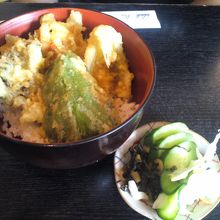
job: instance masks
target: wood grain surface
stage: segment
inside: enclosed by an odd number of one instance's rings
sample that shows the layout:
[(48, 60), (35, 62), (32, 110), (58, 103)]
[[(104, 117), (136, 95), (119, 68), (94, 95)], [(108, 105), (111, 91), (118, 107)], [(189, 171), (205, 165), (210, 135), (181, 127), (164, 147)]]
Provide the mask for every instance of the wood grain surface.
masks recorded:
[[(99, 11), (116, 10), (146, 10), (151, 9), (155, 10), (162, 27), (161, 29), (146, 29), (137, 30), (151, 49), (155, 58), (157, 73), (156, 85), (150, 100), (145, 109), (145, 113), (141, 124), (152, 121), (182, 121), (188, 124), (190, 128), (212, 141), (220, 127), (220, 39), (220, 7), (210, 7), (178, 5), (168, 5), (126, 4), (122, 3), (114, 4), (103, 4), (65, 3), (52, 5), (48, 4), (24, 4), (2, 3), (0, 7), (0, 20), (4, 20), (26, 12), (46, 7), (68, 6), (94, 9)], [(109, 156), (101, 162), (87, 167), (74, 170), (51, 170), (34, 167), (17, 160), (0, 148), (0, 219), (81, 219), (108, 220), (112, 219), (123, 220), (140, 220), (145, 218), (129, 208), (119, 195), (114, 182), (113, 163), (113, 155)], [(220, 205), (204, 219), (211, 220), (220, 220)], [(220, 149), (217, 154), (220, 155)]]

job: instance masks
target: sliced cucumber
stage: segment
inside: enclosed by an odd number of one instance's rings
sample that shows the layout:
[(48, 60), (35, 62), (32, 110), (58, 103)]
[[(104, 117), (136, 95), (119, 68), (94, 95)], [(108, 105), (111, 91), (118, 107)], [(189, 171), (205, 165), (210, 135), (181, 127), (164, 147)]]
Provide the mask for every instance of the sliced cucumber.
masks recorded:
[(181, 143), (169, 150), (164, 159), (164, 168), (167, 169), (171, 169), (176, 170), (183, 169), (189, 166), (191, 160), (195, 160), (197, 158), (196, 153), (196, 144), (192, 141), (186, 141)]
[(193, 139), (193, 135), (189, 133), (185, 132), (179, 132), (181, 133), (177, 133), (169, 136), (163, 140), (162, 140), (158, 146), (158, 156), (160, 157), (168, 152), (167, 149), (169, 149), (180, 144), (181, 143), (185, 141), (192, 141)]
[(149, 133), (146, 136), (144, 142), (147, 144), (153, 144), (153, 145), (157, 143), (161, 140), (173, 134), (181, 132), (187, 132), (189, 129), (184, 123), (180, 122), (174, 122), (160, 127), (153, 130)]
[(171, 181), (170, 174), (172, 172), (168, 170), (164, 170), (161, 175), (160, 179), (160, 183), (162, 191), (167, 194), (171, 194), (175, 192), (180, 186), (186, 182), (185, 179), (178, 181)]
[(193, 140), (191, 144), (190, 142), (191, 147), (191, 151), (190, 156), (191, 156), (191, 160), (197, 160), (198, 158), (198, 153), (197, 155), (198, 148), (195, 142)]
[(159, 216), (164, 220), (174, 220), (177, 215), (179, 210), (178, 199), (178, 189), (175, 193), (168, 195), (164, 193), (160, 193), (156, 201), (155, 202), (154, 206), (156, 209)]

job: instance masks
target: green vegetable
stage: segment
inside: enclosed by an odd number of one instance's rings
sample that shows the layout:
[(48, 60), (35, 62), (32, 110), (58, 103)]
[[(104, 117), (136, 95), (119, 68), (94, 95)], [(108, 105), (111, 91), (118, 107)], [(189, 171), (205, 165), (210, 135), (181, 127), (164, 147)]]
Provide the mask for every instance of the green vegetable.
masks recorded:
[(190, 162), (193, 160), (197, 159), (196, 150), (196, 145), (194, 142), (190, 141), (186, 141), (184, 142), (183, 142), (169, 150), (169, 151), (165, 157), (164, 162), (164, 168), (166, 169), (170, 169), (174, 170), (183, 169), (189, 166)]
[(179, 194), (178, 190), (172, 194), (168, 195), (164, 193), (160, 193), (160, 194), (158, 197), (156, 202), (154, 203), (157, 203), (157, 212), (159, 216), (160, 217), (164, 220), (174, 220), (177, 215), (179, 211), (178, 198), (178, 194)]
[(193, 138), (192, 134), (184, 132), (180, 132), (175, 134), (174, 134), (167, 137), (161, 141), (157, 147), (158, 147), (158, 157), (164, 156), (168, 151), (168, 149), (172, 148), (172, 147), (176, 146), (185, 141), (189, 141), (193, 140)]
[(173, 171), (168, 170), (164, 170), (161, 175), (160, 179), (160, 183), (162, 191), (167, 194), (171, 194), (175, 192), (181, 185), (187, 182), (188, 181), (184, 179), (179, 181), (171, 181), (170, 173)]
[(170, 123), (168, 124), (155, 129), (146, 135), (144, 139), (144, 143), (147, 145), (149, 144), (154, 145), (158, 143), (161, 140), (173, 134), (175, 134), (181, 132), (187, 132), (189, 129), (184, 123), (180, 122), (173, 122), (175, 123)]
[(192, 134), (184, 132), (179, 132), (181, 133), (174, 134), (167, 137), (162, 141), (161, 142), (158, 146), (159, 149), (170, 149), (170, 148), (179, 144), (184, 141), (192, 140), (193, 139)]
[(93, 77), (87, 72), (85, 65), (81, 59), (74, 54), (70, 54), (66, 55), (60, 55), (48, 72), (44, 88), (43, 89), (43, 95), (46, 108), (46, 111), (43, 125), (48, 136), (52, 141), (65, 142), (78, 140), (105, 132), (111, 129), (115, 124), (111, 113), (107, 95), (104, 92), (97, 84)]

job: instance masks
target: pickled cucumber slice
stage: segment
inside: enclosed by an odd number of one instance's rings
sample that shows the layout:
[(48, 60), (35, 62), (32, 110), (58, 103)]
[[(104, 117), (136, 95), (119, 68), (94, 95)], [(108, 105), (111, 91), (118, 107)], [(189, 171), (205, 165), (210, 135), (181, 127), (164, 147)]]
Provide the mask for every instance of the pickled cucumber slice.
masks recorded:
[(153, 145), (157, 143), (161, 140), (173, 134), (175, 134), (181, 132), (187, 132), (189, 129), (186, 124), (185, 124), (181, 122), (174, 122), (160, 127), (153, 130), (148, 134), (146, 136), (144, 142), (147, 144), (153, 144)]
[(171, 181), (170, 173), (173, 171), (168, 170), (164, 170), (161, 175), (160, 179), (160, 183), (162, 191), (167, 194), (171, 194), (175, 192), (179, 187), (187, 182), (186, 178), (179, 181)]
[(178, 145), (182, 142), (184, 141), (188, 141), (193, 140), (193, 138), (192, 134), (184, 132), (179, 132), (181, 133), (174, 134), (169, 136), (162, 141), (158, 146), (158, 148), (163, 149), (169, 149), (174, 146)]
[(158, 157), (164, 156), (168, 151), (168, 149), (169, 149), (173, 147), (177, 146), (181, 143), (185, 141), (193, 141), (194, 139), (192, 134), (184, 132), (180, 132), (169, 136), (161, 141), (158, 146)]
[(179, 191), (178, 193), (178, 189), (175, 193), (168, 195), (164, 193), (160, 193), (156, 201), (154, 202), (153, 207), (154, 208), (156, 208), (156, 210), (159, 216), (160, 217), (164, 220), (174, 220), (177, 215), (179, 211), (178, 197)]
[(197, 159), (196, 148), (197, 147), (195, 143), (191, 141), (187, 141), (180, 143), (178, 146), (171, 148), (165, 157), (164, 162), (164, 168), (166, 169), (170, 169), (174, 170), (183, 169), (189, 166), (189, 165), (192, 159), (193, 160)]

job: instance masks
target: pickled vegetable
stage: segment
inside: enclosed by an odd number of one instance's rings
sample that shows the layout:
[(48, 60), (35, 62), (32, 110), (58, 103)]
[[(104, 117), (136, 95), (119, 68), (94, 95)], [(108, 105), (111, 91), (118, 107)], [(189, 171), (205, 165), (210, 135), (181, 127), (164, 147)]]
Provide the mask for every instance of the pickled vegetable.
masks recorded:
[(187, 179), (185, 179), (177, 181), (171, 181), (170, 173), (173, 171), (165, 170), (164, 170), (161, 175), (160, 179), (160, 183), (162, 191), (167, 194), (171, 194), (175, 192), (180, 186), (187, 182)]
[(157, 210), (158, 215), (164, 220), (174, 220), (177, 215), (179, 211), (178, 196), (179, 192), (177, 191), (172, 194), (168, 195), (164, 193), (160, 193), (160, 194), (155, 202), (155, 203), (158, 207), (159, 208), (155, 207)]
[(175, 123), (170, 123), (168, 124), (155, 129), (151, 132), (146, 135), (145, 139), (145, 143), (153, 145), (157, 143), (161, 140), (171, 135), (181, 132), (187, 132), (189, 129), (186, 124), (185, 124), (181, 122), (173, 122)]
[(171, 149), (170, 150), (167, 154), (164, 160), (164, 168), (166, 169), (170, 169), (174, 170), (183, 169), (188, 167), (191, 161), (197, 159), (196, 151), (196, 147), (197, 147), (195, 143), (191, 141), (186, 141), (184, 142), (183, 142)]

